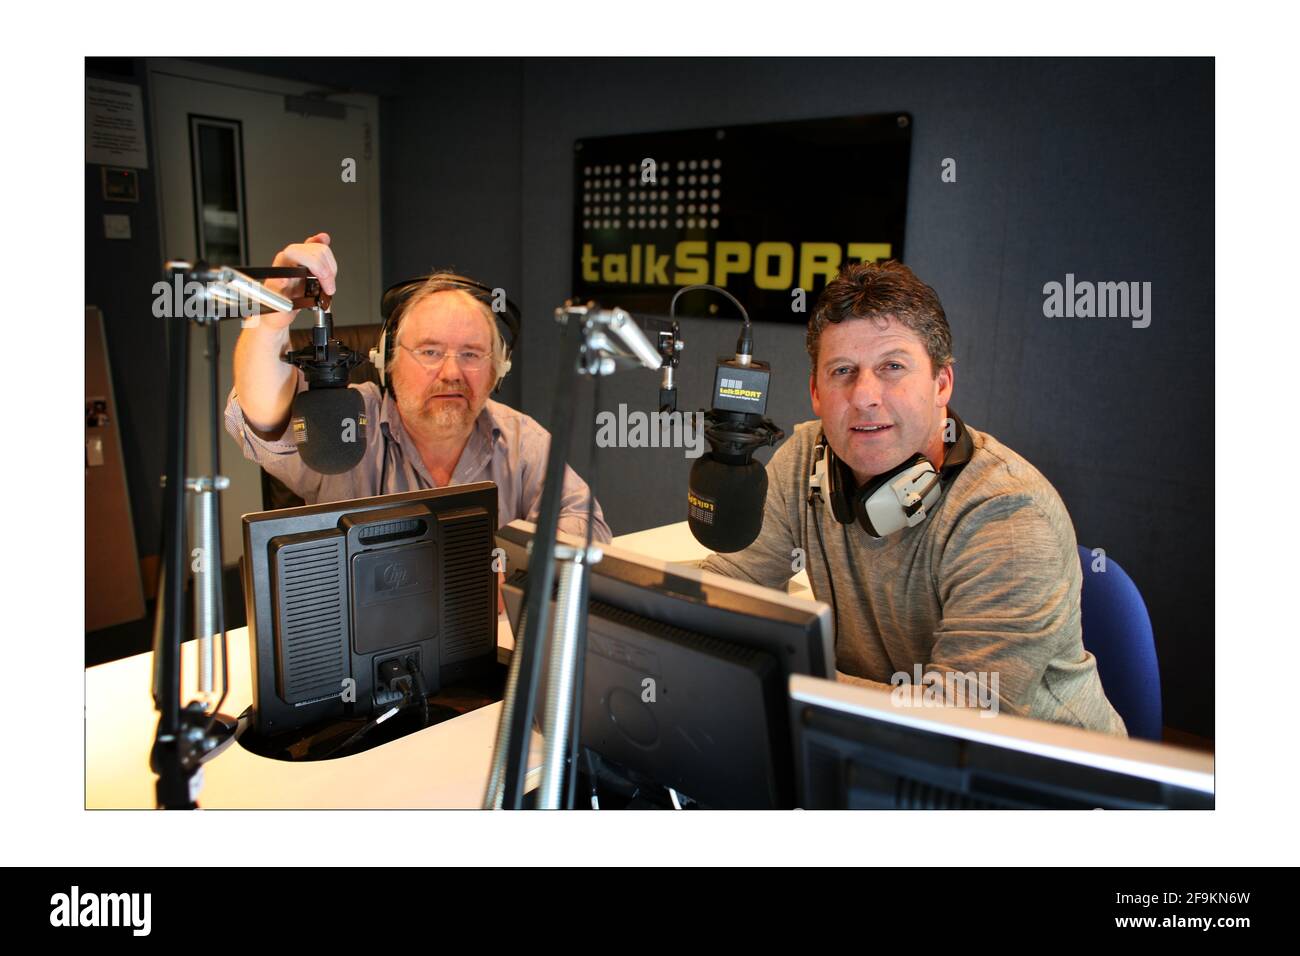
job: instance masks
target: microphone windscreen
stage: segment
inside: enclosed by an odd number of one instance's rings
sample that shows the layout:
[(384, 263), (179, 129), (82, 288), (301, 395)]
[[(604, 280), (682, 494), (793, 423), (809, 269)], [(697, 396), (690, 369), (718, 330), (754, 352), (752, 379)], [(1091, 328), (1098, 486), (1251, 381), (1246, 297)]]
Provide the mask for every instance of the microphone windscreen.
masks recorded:
[(366, 446), (366, 421), (364, 400), (360, 390), (348, 387), (309, 388), (295, 396), (290, 427), (304, 464), (320, 474), (341, 474), (354, 468), (362, 461)]
[(697, 541), (716, 552), (729, 553), (742, 550), (752, 544), (761, 531), (768, 483), (765, 468), (760, 462), (752, 460), (743, 465), (728, 464), (715, 459), (711, 453), (706, 453), (697, 459), (691, 469), (688, 488), (688, 525)]

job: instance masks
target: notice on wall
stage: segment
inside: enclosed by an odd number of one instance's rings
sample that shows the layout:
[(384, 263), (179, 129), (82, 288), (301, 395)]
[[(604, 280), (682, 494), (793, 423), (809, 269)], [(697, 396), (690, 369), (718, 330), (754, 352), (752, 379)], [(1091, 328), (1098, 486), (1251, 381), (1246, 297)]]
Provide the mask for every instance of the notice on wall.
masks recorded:
[(148, 165), (141, 88), (137, 85), (97, 79), (86, 78), (86, 163), (145, 169)]

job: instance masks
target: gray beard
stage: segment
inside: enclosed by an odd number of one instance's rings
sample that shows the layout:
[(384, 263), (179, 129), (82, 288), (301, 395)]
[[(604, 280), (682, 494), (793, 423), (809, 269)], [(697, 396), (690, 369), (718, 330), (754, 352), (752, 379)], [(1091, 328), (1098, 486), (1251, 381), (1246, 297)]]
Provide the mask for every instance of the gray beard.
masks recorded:
[(470, 410), (467, 406), (461, 403), (451, 403), (441, 402), (423, 416), (431, 427), (443, 431), (463, 431), (470, 423), (469, 418)]

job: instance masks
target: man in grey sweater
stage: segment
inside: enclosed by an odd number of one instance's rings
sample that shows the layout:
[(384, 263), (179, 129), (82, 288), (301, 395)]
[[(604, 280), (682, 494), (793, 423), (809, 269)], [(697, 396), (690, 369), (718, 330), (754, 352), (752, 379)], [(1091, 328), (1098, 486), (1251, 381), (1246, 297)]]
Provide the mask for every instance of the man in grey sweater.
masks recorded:
[[(1032, 465), (990, 435), (965, 426), (949, 406), (954, 379), (950, 329), (937, 295), (905, 266), (892, 262), (849, 265), (824, 291), (810, 320), (807, 337), (812, 405), (820, 420), (800, 424), (767, 464), (769, 487), (761, 535), (749, 548), (731, 555), (713, 555), (706, 569), (772, 587), (782, 587), (805, 563), (815, 596), (834, 605), (837, 668), (843, 681), (879, 686), (918, 684), (940, 691), (940, 699), (1124, 736), (1124, 724), (1105, 696), (1093, 657), (1082, 646), (1080, 619), (1081, 569), (1071, 520), (1056, 490)], [(841, 524), (819, 494), (809, 494), (820, 438), (848, 503), (880, 476), (892, 472), (919, 452), (939, 471), (941, 492), (920, 522), (877, 538), (858, 520)], [(954, 689), (969, 688), (979, 680), (983, 701), (953, 699)]]

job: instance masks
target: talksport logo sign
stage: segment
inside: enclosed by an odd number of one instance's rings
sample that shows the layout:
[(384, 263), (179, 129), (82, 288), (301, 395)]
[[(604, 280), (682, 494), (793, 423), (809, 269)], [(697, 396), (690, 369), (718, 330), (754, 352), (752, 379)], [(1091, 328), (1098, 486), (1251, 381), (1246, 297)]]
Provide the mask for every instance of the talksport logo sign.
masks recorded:
[[(807, 322), (806, 311), (822, 288), (848, 262), (902, 259), (912, 119), (906, 114), (883, 114), (808, 121), (715, 128), (581, 140), (575, 144), (573, 282), (576, 296), (651, 314), (666, 314), (673, 290), (683, 285), (706, 282), (722, 286), (743, 302), (755, 320)], [(717, 299), (685, 297), (679, 304), (680, 315), (708, 316), (720, 310)]]
[(851, 242), (844, 244), (817, 242), (795, 243), (770, 241), (754, 244), (743, 241), (722, 241), (689, 240), (676, 243), (664, 252), (654, 244), (633, 243), (627, 252), (596, 253), (594, 243), (584, 243), (581, 251), (582, 280), (590, 284), (656, 286), (676, 286), (706, 282), (722, 286), (739, 284), (733, 278), (746, 279), (758, 290), (787, 291), (797, 287), (807, 290), (824, 287), (824, 282), (835, 275), (842, 264), (854, 261), (875, 261), (894, 258), (892, 243)]

